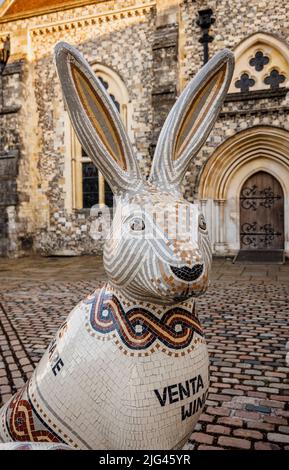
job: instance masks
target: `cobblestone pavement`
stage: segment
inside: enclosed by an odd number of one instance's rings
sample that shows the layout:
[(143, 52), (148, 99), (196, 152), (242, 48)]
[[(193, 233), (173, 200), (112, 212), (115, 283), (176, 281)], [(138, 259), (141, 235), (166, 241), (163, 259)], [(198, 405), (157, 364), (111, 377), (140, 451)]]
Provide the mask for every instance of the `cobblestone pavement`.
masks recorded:
[[(289, 265), (232, 265), (231, 260), (215, 259), (208, 294), (198, 300), (200, 318), (205, 328), (209, 349), (211, 365), (211, 386), (205, 410), (186, 448), (202, 450), (207, 449), (289, 449), (289, 365), (286, 361), (286, 345), (289, 340)], [(105, 281), (105, 275), (100, 258), (92, 257), (75, 258), (30, 258), (19, 260), (0, 260), (0, 401), (4, 402), (27, 380), (58, 327), (69, 312), (77, 302)]]

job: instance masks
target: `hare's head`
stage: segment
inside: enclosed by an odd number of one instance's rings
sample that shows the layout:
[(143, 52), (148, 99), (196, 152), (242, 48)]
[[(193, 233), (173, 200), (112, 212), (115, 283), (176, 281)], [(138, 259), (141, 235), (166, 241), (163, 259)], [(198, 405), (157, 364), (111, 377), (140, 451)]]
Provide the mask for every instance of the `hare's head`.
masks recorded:
[(180, 190), (180, 184), (190, 162), (206, 139), (217, 117), (231, 80), (234, 62), (232, 53), (227, 50), (221, 51), (206, 64), (184, 90), (167, 117), (158, 141), (148, 182), (143, 179), (130, 142), (119, 115), (106, 90), (81, 55), (72, 47), (65, 43), (58, 43), (55, 49), (56, 64), (71, 121), (82, 146), (108, 182), (115, 195), (115, 213), (111, 228), (104, 247), (104, 264), (111, 284), (133, 298), (167, 304), (184, 300), (192, 296), (201, 294), (206, 289), (211, 261), (211, 252), (205, 220), (197, 207), (184, 199)]

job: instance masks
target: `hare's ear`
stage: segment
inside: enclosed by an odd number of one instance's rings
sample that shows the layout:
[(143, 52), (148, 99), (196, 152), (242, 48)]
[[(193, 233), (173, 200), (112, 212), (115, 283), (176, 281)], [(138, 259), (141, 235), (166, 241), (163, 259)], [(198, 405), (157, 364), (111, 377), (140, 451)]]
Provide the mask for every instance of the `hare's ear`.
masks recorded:
[(64, 42), (59, 42), (55, 48), (55, 61), (65, 100), (72, 124), (79, 140), (88, 155), (107, 180), (115, 193), (131, 189), (142, 178), (130, 143), (119, 114), (109, 95), (84, 58), (80, 55), (76, 49)]
[(234, 54), (230, 51), (225, 49), (213, 57), (198, 73), (181, 94), (168, 116), (161, 131), (155, 152), (150, 177), (150, 181), (155, 183), (164, 188), (178, 187), (186, 171), (188, 165), (206, 139), (217, 117), (230, 84), (234, 67)]

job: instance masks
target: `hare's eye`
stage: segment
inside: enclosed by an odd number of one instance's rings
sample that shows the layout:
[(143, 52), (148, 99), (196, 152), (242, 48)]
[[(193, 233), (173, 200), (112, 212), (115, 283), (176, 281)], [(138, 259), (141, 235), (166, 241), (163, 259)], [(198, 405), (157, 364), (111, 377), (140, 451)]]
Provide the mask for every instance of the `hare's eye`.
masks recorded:
[(130, 226), (133, 231), (141, 231), (145, 229), (145, 224), (142, 218), (136, 218), (131, 222)]
[(202, 230), (206, 230), (207, 226), (205, 220), (203, 216), (200, 216), (199, 222), (199, 226)]

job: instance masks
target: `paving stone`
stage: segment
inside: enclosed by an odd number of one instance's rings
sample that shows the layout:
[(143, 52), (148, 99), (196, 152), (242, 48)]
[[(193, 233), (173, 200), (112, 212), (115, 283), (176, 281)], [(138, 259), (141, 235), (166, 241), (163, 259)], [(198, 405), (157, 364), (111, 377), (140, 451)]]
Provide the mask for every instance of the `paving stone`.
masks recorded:
[(223, 450), (223, 448), (221, 447), (212, 446), (204, 445), (200, 445), (198, 448), (198, 450)]
[(218, 442), (221, 446), (234, 448), (241, 449), (250, 449), (251, 445), (250, 441), (249, 441), (245, 439), (236, 438), (232, 437), (222, 436), (223, 437), (219, 437)]
[(270, 442), (271, 441), (279, 443), (285, 443), (289, 444), (289, 435), (278, 433), (269, 433), (267, 434), (267, 438)]
[(235, 429), (237, 430), (233, 430), (233, 435), (237, 437), (243, 437), (241, 438), (251, 439), (260, 440), (264, 437), (263, 436), (261, 432), (245, 429)]
[(260, 451), (267, 450), (278, 450), (281, 448), (278, 445), (266, 442), (259, 442), (261, 441), (254, 443), (254, 449), (257, 450), (262, 450)]
[(243, 423), (243, 422), (241, 419), (233, 417), (222, 417), (217, 419), (217, 423), (235, 427), (241, 427)]
[(262, 413), (270, 414), (271, 412), (271, 408), (267, 407), (269, 406), (265, 406), (250, 404), (246, 404), (245, 409), (248, 411), (254, 411)]
[(222, 393), (226, 395), (228, 394), (229, 395), (236, 396), (240, 396), (244, 395), (244, 391), (243, 390), (239, 390), (234, 388), (235, 389), (227, 389), (223, 390), (223, 392)]
[(214, 416), (206, 414), (207, 413), (202, 413), (199, 419), (200, 421), (205, 422), (209, 422), (209, 423), (213, 422), (214, 418)]
[(262, 431), (273, 431), (275, 428), (274, 424), (267, 423), (256, 421), (248, 421), (247, 423), (247, 427), (253, 429), (258, 429)]
[(280, 409), (284, 407), (285, 406), (285, 402), (284, 404), (279, 402), (280, 401), (270, 400), (261, 400), (260, 403), (261, 406), (264, 406), (272, 408), (276, 408)]
[(213, 407), (209, 406), (208, 408), (207, 406), (206, 412), (209, 414), (220, 416), (229, 416), (230, 414), (230, 410), (223, 407)]
[(287, 425), (288, 422), (289, 421), (284, 418), (279, 417), (275, 416), (264, 416), (264, 421), (272, 424), (281, 425)]
[(212, 444), (214, 439), (213, 437), (208, 435), (204, 433), (199, 432), (195, 432), (191, 435), (190, 440), (195, 441), (202, 444)]
[(278, 401), (285, 402), (289, 402), (289, 395), (271, 395), (270, 398), (271, 399)]
[(280, 433), (289, 434), (289, 426), (279, 426), (278, 430), (279, 430)]
[(209, 424), (206, 428), (206, 431), (213, 434), (220, 434), (229, 435), (231, 431), (229, 427), (227, 427), (219, 425), (214, 425)]
[(235, 414), (238, 417), (248, 420), (256, 420), (261, 419), (261, 415), (259, 413), (253, 412), (248, 412), (241, 410), (237, 410)]

